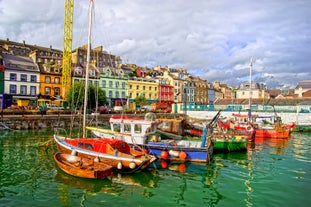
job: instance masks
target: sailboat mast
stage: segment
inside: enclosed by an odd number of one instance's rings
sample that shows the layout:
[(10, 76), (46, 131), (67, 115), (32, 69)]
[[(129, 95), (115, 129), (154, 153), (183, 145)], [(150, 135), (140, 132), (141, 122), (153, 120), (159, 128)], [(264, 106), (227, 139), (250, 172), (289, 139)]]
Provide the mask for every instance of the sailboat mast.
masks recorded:
[[(250, 62), (250, 79), (249, 94), (249, 119), (252, 119), (251, 118), (251, 113), (252, 97), (252, 71), (253, 61), (253, 57), (251, 57)], [(252, 120), (250, 120), (248, 120), (250, 121)]]
[(93, 4), (93, 0), (90, 0), (89, 11), (89, 24), (88, 33), (87, 52), (87, 58), (85, 76), (85, 84), (84, 99), (84, 103), (83, 122), (83, 137), (86, 137), (86, 116), (87, 112), (88, 94), (88, 88), (89, 80), (88, 82), (89, 77), (90, 59), (91, 41), (92, 22)]

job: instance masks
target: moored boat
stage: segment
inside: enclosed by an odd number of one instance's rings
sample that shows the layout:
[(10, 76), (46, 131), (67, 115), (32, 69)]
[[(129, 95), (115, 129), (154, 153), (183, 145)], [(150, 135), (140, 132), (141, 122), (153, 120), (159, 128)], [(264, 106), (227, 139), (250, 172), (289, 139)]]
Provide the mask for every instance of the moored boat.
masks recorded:
[(125, 142), (121, 140), (106, 138), (69, 138), (62, 136), (54, 135), (54, 140), (58, 147), (60, 151), (68, 153), (72, 153), (82, 157), (97, 159), (101, 162), (105, 163), (112, 166), (114, 170), (122, 173), (126, 173), (135, 172), (147, 168), (150, 164), (156, 160), (156, 157), (148, 154), (144, 151), (137, 150), (130, 146)]
[(93, 159), (85, 158), (78, 156), (65, 153), (58, 152), (54, 154), (54, 159), (60, 169), (70, 175), (77, 177), (95, 179), (104, 179), (113, 174), (113, 170), (112, 166), (106, 164), (101, 162), (99, 162)]

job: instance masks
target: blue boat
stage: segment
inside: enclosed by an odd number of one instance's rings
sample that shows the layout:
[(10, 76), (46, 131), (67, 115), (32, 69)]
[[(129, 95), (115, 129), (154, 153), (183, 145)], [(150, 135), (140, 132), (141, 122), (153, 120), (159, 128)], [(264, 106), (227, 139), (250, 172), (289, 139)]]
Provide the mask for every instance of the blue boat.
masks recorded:
[(102, 129), (95, 127), (86, 127), (97, 137), (120, 139), (125, 141), (134, 147), (143, 150), (147, 150), (149, 154), (153, 155), (160, 159), (176, 161), (197, 162), (205, 163), (210, 161), (213, 151), (213, 143), (211, 139), (212, 131), (220, 115), (220, 110), (211, 121), (204, 128), (201, 141), (196, 138), (183, 138), (179, 139), (175, 138), (169, 139), (161, 139), (161, 136), (157, 132), (156, 128), (154, 125), (156, 121), (154, 116), (148, 116), (153, 118), (153, 120), (142, 119), (125, 117), (120, 116), (116, 117), (111, 117), (110, 120), (111, 129)]

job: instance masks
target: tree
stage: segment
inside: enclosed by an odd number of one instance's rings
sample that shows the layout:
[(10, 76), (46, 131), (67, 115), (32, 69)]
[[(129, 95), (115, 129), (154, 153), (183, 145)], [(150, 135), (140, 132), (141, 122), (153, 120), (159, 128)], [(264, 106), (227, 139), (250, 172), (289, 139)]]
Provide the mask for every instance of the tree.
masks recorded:
[(141, 94), (142, 95), (137, 96), (134, 101), (135, 101), (136, 105), (141, 107), (147, 104), (147, 102), (145, 96)]
[[(82, 108), (84, 103), (84, 95), (85, 85), (82, 81), (77, 83), (73, 83), (75, 84), (70, 88), (66, 98), (67, 98), (70, 108)], [(97, 106), (100, 106), (108, 104), (107, 103), (105, 91), (98, 87), (93, 85), (89, 85), (88, 90), (88, 103), (87, 108), (90, 109), (96, 108), (96, 103), (98, 103)]]

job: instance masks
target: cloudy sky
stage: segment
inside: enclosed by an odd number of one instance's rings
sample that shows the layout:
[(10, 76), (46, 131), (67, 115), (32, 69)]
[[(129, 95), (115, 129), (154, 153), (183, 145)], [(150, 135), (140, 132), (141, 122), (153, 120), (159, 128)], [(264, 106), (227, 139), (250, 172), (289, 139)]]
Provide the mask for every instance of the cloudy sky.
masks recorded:
[[(295, 87), (300, 80), (311, 80), (311, 0), (159, 0), (95, 0), (95, 14), (92, 39), (92, 46), (103, 45), (104, 49), (110, 53), (121, 56), (123, 63), (134, 63), (140, 66), (154, 67), (159, 65), (174, 68), (186, 68), (191, 75), (201, 77), (211, 82), (218, 81), (236, 86), (241, 82), (249, 80), (250, 64), (250, 58), (253, 57), (252, 81), (265, 83), (269, 89)], [(63, 35), (64, 0), (0, 0), (0, 39), (8, 39), (18, 42), (25, 40), (27, 44), (34, 44), (47, 47), (51, 45), (56, 49), (62, 49)], [(89, 0), (76, 0), (74, 6), (73, 49), (87, 43), (88, 11)]]

